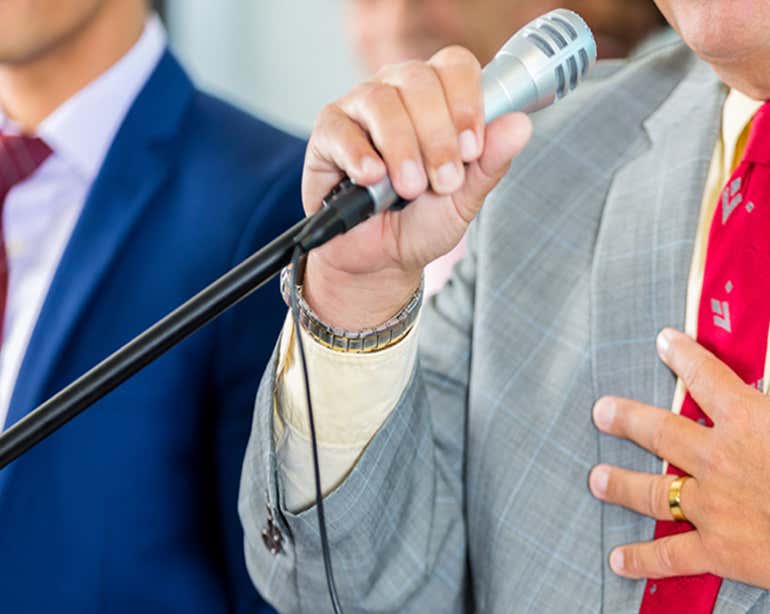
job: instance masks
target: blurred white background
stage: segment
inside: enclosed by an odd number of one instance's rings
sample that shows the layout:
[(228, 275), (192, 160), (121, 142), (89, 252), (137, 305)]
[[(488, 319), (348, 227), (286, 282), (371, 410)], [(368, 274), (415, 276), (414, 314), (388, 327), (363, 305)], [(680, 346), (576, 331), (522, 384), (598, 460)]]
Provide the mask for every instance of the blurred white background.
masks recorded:
[(199, 86), (223, 97), (273, 123), (298, 135), (308, 133), (315, 116), (322, 106), (342, 94), (361, 77), (344, 35), (343, 11), (344, 1), (338, 0), (165, 0), (165, 15), (173, 47)]

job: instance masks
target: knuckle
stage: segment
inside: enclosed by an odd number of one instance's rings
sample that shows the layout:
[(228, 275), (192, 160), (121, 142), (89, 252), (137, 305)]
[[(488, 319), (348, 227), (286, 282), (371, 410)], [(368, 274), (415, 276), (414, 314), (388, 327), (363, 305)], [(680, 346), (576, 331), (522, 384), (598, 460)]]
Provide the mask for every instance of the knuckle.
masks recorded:
[(384, 64), (371, 75), (371, 79), (374, 81), (383, 82), (387, 82), (392, 74), (397, 65), (393, 64)]
[(650, 449), (655, 455), (662, 458), (668, 448), (669, 437), (672, 431), (672, 421), (675, 419), (673, 414), (664, 414), (656, 423), (651, 434)]
[(671, 572), (675, 569), (676, 556), (676, 552), (672, 545), (672, 540), (660, 540), (655, 543), (655, 556), (658, 567), (663, 572), (667, 574)]
[(713, 446), (706, 461), (705, 471), (707, 476), (732, 476), (736, 475), (735, 466), (729, 455), (725, 450), (718, 446)]
[(329, 103), (322, 107), (316, 118), (314, 125), (314, 131), (321, 130), (330, 125), (333, 125), (338, 122), (341, 111), (336, 103)]
[(398, 70), (401, 82), (407, 85), (411, 85), (416, 84), (421, 86), (435, 81), (435, 76), (432, 69), (426, 63), (415, 60), (411, 60), (406, 62), (400, 66)]
[(698, 477), (685, 482), (681, 492), (682, 506), (686, 514), (697, 510), (698, 516), (702, 518), (712, 518), (716, 515), (723, 515), (725, 510), (732, 509), (732, 505), (741, 505), (741, 500), (735, 497), (735, 493), (731, 490), (725, 493), (723, 484), (712, 484), (710, 470), (704, 462), (698, 469)]
[(334, 134), (346, 134), (349, 126), (350, 118), (346, 115), (337, 109), (336, 112), (332, 109), (326, 120), (327, 129), (331, 131)]
[(728, 535), (717, 532), (710, 532), (710, 535), (700, 535), (701, 544), (704, 550), (710, 554), (709, 559), (710, 559), (707, 572), (714, 573), (717, 571), (714, 567), (714, 559), (719, 557), (734, 550), (735, 545)]
[(698, 520), (706, 519), (710, 520), (721, 514), (725, 507), (713, 497), (698, 497), (697, 502), (693, 497), (691, 492), (682, 495), (682, 509), (689, 519), (697, 509)]
[[(376, 82), (372, 81), (365, 81), (355, 85), (340, 101), (340, 106), (345, 107), (358, 99), (366, 93), (372, 86)], [(333, 104), (326, 106), (335, 106)]]
[(373, 81), (388, 82), (392, 81), (404, 66), (405, 62), (390, 62), (382, 65), (380, 67), (374, 74), (372, 78)]
[(346, 125), (346, 116), (337, 109), (335, 110), (332, 105), (327, 105), (319, 114), (315, 121), (306, 152), (306, 158), (327, 159), (330, 151), (338, 148), (340, 142), (345, 142), (347, 134)]
[(705, 518), (711, 518), (712, 502), (702, 502), (702, 497), (696, 497), (697, 489), (692, 488), (692, 486), (685, 483), (680, 495), (680, 507), (686, 517), (690, 523), (694, 523), (694, 517), (697, 517), (699, 524)]
[(720, 535), (718, 531), (710, 531), (708, 532), (704, 532), (700, 534), (700, 540), (703, 547), (710, 552), (720, 551), (725, 545), (728, 549), (730, 545), (725, 543), (724, 538)]
[[(323, 147), (320, 145), (317, 137), (314, 134), (310, 139), (306, 150), (306, 154), (304, 162), (304, 169), (306, 170), (310, 169), (314, 161), (326, 159), (325, 158)], [(305, 173), (303, 171), (303, 183), (306, 179)]]
[(658, 512), (667, 507), (668, 485), (668, 481), (664, 478), (660, 477), (656, 477), (650, 481), (647, 494), (648, 500), (648, 511), (650, 511), (652, 515), (658, 515)]
[(381, 83), (397, 87), (400, 89), (423, 89), (433, 84), (439, 84), (432, 67), (426, 63), (418, 60), (410, 60), (399, 64), (389, 65), (382, 68), (375, 76), (375, 81)]
[(356, 137), (349, 129), (349, 120), (345, 115), (331, 113), (323, 119), (319, 119), (309, 143), (309, 149), (318, 157), (326, 158), (326, 153), (337, 152), (346, 152), (359, 149), (360, 145), (357, 141)]
[(433, 57), (432, 61), (437, 64), (446, 65), (461, 65), (471, 67), (480, 71), (481, 69), (480, 63), (474, 54), (466, 48), (455, 44), (446, 47), (437, 52)]
[(683, 370), (683, 379), (688, 389), (692, 389), (700, 386), (704, 380), (708, 357), (704, 356), (699, 356), (699, 357), (687, 363)]
[(370, 108), (378, 108), (382, 105), (392, 102), (397, 96), (395, 89), (391, 85), (380, 82), (369, 82), (360, 92), (358, 98), (363, 106)]
[(736, 395), (732, 400), (724, 413), (725, 418), (730, 421), (733, 425), (744, 425), (748, 426), (751, 422), (753, 410), (752, 395)]

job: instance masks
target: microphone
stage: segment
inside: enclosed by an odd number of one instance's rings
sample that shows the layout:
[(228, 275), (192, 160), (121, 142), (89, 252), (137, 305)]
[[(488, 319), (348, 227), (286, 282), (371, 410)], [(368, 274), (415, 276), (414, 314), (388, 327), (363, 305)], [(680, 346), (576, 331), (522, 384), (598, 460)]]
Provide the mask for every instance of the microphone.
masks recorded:
[[(298, 223), (98, 364), (67, 387), (37, 407), (24, 418), (0, 434), (0, 470), (4, 467), (201, 327), (250, 294), (273, 277), (290, 262), (297, 249), (307, 251), (343, 233), (377, 213), (389, 209), (398, 209), (408, 204), (396, 195), (388, 179), (371, 186), (358, 186), (345, 179), (324, 200), (324, 206), (320, 211)], [(532, 22), (511, 38), (483, 72), (485, 117), (488, 122), (503, 114), (515, 111), (532, 112), (559, 100), (577, 87), (596, 61), (596, 46), (590, 30), (577, 14), (566, 10), (555, 10)]]
[[(556, 9), (532, 21), (509, 39), (483, 71), (482, 76), (485, 122), (489, 123), (502, 115), (518, 111), (529, 113), (542, 109), (562, 99), (579, 86), (596, 62), (597, 50), (593, 34), (583, 19), (575, 12), (565, 9)], [(358, 186), (349, 179), (342, 180), (324, 199), (322, 208), (310, 218), (295, 242), (305, 253), (344, 233), (373, 215), (386, 210), (399, 210), (410, 204), (397, 195), (388, 177), (371, 186)]]

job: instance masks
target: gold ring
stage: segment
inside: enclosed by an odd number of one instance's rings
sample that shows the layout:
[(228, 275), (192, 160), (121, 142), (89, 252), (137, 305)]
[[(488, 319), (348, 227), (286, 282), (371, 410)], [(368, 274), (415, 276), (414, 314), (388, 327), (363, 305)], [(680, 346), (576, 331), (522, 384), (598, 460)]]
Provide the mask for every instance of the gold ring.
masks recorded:
[(671, 483), (668, 493), (668, 502), (671, 513), (675, 521), (687, 521), (687, 518), (682, 509), (681, 504), (681, 492), (684, 484), (691, 476), (680, 476)]

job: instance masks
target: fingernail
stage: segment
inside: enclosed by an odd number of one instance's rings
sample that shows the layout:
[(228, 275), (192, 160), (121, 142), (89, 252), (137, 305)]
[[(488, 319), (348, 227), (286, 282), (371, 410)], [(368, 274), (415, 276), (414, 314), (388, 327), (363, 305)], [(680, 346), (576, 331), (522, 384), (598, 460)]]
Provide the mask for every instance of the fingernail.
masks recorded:
[(659, 334), (656, 341), (657, 350), (659, 355), (664, 361), (668, 358), (671, 346), (672, 338), (672, 331), (669, 329), (663, 329)]
[(624, 555), (621, 549), (616, 549), (610, 554), (609, 561), (610, 566), (614, 573), (621, 574), (623, 570), (624, 562)]
[(616, 403), (612, 398), (604, 397), (595, 404), (593, 411), (594, 422), (599, 429), (604, 431), (608, 430), (611, 426), (616, 414)]
[(368, 177), (373, 177), (379, 175), (385, 171), (383, 163), (376, 159), (370, 156), (364, 156), (360, 164), (360, 169), (362, 174)]
[(589, 479), (589, 484), (592, 494), (598, 498), (602, 498), (606, 495), (609, 479), (609, 469), (607, 466), (599, 465), (594, 468), (591, 473)]
[(460, 134), (459, 141), (461, 156), (464, 161), (469, 162), (475, 159), (478, 154), (478, 141), (475, 134), (472, 130), (465, 130)]
[(411, 194), (417, 194), (424, 190), (426, 180), (423, 172), (418, 164), (413, 160), (405, 160), (401, 166), (401, 180), (404, 185), (404, 188)]
[(459, 189), (462, 182), (462, 177), (458, 165), (450, 162), (451, 163), (446, 163), (437, 169), (436, 174), (436, 186), (441, 193), (451, 193)]

